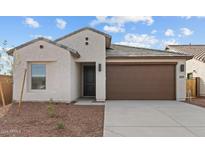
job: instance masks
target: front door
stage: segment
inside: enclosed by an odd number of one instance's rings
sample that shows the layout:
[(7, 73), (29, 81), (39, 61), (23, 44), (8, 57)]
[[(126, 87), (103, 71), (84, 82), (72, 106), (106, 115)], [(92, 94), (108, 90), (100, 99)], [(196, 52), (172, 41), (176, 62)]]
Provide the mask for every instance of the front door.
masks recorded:
[(95, 96), (96, 94), (96, 88), (95, 84), (96, 86), (95, 82), (96, 84), (95, 69), (95, 65), (85, 65), (83, 71), (84, 69), (84, 77), (83, 82), (84, 80), (84, 92), (83, 90), (84, 96)]

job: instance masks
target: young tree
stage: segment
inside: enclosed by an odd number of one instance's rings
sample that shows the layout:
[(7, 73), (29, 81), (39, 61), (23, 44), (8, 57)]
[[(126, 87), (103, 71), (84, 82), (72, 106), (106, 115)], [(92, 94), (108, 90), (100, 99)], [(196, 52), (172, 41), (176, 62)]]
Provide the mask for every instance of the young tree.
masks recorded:
[(1, 50), (0, 53), (0, 74), (11, 75), (12, 75), (13, 58), (12, 57), (8, 55), (7, 51), (9, 50), (8, 43), (7, 39), (6, 41), (5, 39), (1, 44), (2, 48), (0, 50)]

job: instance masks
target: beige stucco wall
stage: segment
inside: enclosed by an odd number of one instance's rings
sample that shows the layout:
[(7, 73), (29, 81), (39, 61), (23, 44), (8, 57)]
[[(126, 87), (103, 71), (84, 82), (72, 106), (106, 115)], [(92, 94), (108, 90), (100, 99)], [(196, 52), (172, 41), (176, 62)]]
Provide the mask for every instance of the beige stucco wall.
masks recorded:
[[(21, 86), (23, 77), (24, 69), (28, 69), (24, 91), (23, 101), (47, 101), (52, 98), (55, 101), (70, 102), (76, 99), (81, 96), (81, 74), (82, 76), (81, 64), (89, 62), (92, 62), (96, 64), (96, 101), (104, 101), (106, 98), (106, 62), (162, 62), (177, 62), (176, 69), (176, 96), (177, 100), (184, 100), (186, 96), (186, 72), (180, 72), (180, 64), (186, 64), (185, 60), (181, 59), (159, 60), (155, 59), (151, 60), (145, 59), (131, 59), (123, 60), (125, 59), (112, 60), (106, 59), (105, 42), (105, 37), (102, 35), (89, 30), (85, 30), (80, 32), (66, 38), (57, 42), (74, 49), (78, 51), (81, 57), (79, 58), (75, 58), (70, 55), (69, 51), (58, 47), (45, 41), (39, 41), (20, 49), (15, 52), (15, 66), (13, 78), (14, 78), (13, 95), (13, 100), (18, 101), (20, 96)], [(36, 91), (30, 89), (31, 79), (30, 62), (35, 63), (46, 63), (46, 90), (40, 90)], [(88, 38), (89, 45), (85, 46), (85, 37), (89, 37)], [(98, 70), (98, 64), (102, 64), (102, 70), (100, 73)], [(40, 45), (44, 45), (44, 49), (39, 48)]]
[[(106, 75), (105, 59), (106, 55), (105, 46), (105, 36), (102, 35), (94, 32), (90, 30), (85, 30), (80, 32), (66, 38), (57, 42), (59, 43), (72, 48), (78, 51), (81, 57), (80, 58), (75, 60), (77, 62), (83, 63), (88, 62), (94, 62), (96, 65), (96, 100), (99, 101), (104, 101), (106, 97), (105, 89), (106, 83), (105, 79)], [(102, 66), (102, 70), (100, 73), (98, 70), (98, 64), (101, 64)], [(88, 37), (88, 45), (85, 45), (85, 37)], [(74, 70), (74, 66), (73, 69), (70, 71), (73, 72)], [(76, 95), (78, 94), (74, 94), (72, 95)]]
[[(52, 44), (48, 43), (44, 41), (38, 41), (14, 52), (15, 65), (13, 77), (14, 81), (13, 92), (13, 101), (19, 101), (24, 71), (26, 69), (28, 69), (26, 79), (23, 98), (23, 101), (48, 101), (51, 97), (55, 101), (70, 102), (71, 98), (71, 82), (70, 84), (71, 78), (70, 71), (72, 66), (70, 65), (72, 58), (70, 54), (67, 50), (60, 48)], [(46, 90), (31, 90), (30, 86), (31, 82), (31, 75), (30, 64), (31, 62), (40, 63), (46, 63)], [(39, 48), (40, 45), (44, 45), (44, 49)]]
[(182, 72), (180, 72), (180, 65), (182, 64), (186, 65), (186, 61), (182, 59), (107, 59), (107, 62), (177, 62), (176, 69), (176, 100), (180, 101), (184, 101), (186, 97), (186, 71)]
[(200, 77), (200, 94), (201, 96), (205, 96), (205, 63), (199, 61), (194, 59), (190, 59), (192, 60), (188, 60), (186, 63), (187, 67), (186, 71), (188, 72), (186, 73), (193, 73), (193, 77)]
[(71, 101), (75, 101), (77, 99), (81, 96), (81, 67), (80, 63), (77, 63), (73, 60), (71, 60), (71, 71), (72, 69), (70, 76), (71, 74), (71, 88), (70, 86), (71, 90)]

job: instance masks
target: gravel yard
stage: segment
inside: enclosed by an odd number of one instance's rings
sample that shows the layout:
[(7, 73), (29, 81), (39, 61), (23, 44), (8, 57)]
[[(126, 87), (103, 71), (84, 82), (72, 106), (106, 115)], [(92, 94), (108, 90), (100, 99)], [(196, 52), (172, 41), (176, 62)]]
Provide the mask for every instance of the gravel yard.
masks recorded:
[(0, 136), (33, 136), (37, 137), (40, 136), (44, 137), (55, 136), (59, 137), (66, 136), (87, 137), (85, 136), (98, 137), (103, 136), (104, 111), (104, 106), (94, 106), (76, 105), (59, 103), (57, 104), (51, 103), (53, 104), (45, 103), (33, 103), (27, 102), (29, 103), (23, 103), (20, 114), (18, 116), (18, 104), (11, 104), (4, 110), (0, 107)]

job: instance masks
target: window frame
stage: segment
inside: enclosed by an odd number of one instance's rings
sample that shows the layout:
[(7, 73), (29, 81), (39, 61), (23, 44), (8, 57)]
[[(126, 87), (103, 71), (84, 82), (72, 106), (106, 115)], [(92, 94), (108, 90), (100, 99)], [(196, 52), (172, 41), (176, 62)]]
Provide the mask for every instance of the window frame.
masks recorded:
[[(41, 92), (47, 90), (47, 72), (46, 63), (42, 63), (38, 62), (40, 63), (35, 62), (31, 62), (30, 65), (30, 88), (28, 88), (32, 91), (40, 91)], [(45, 89), (33, 89), (32, 86), (32, 65), (44, 65), (45, 67)]]

